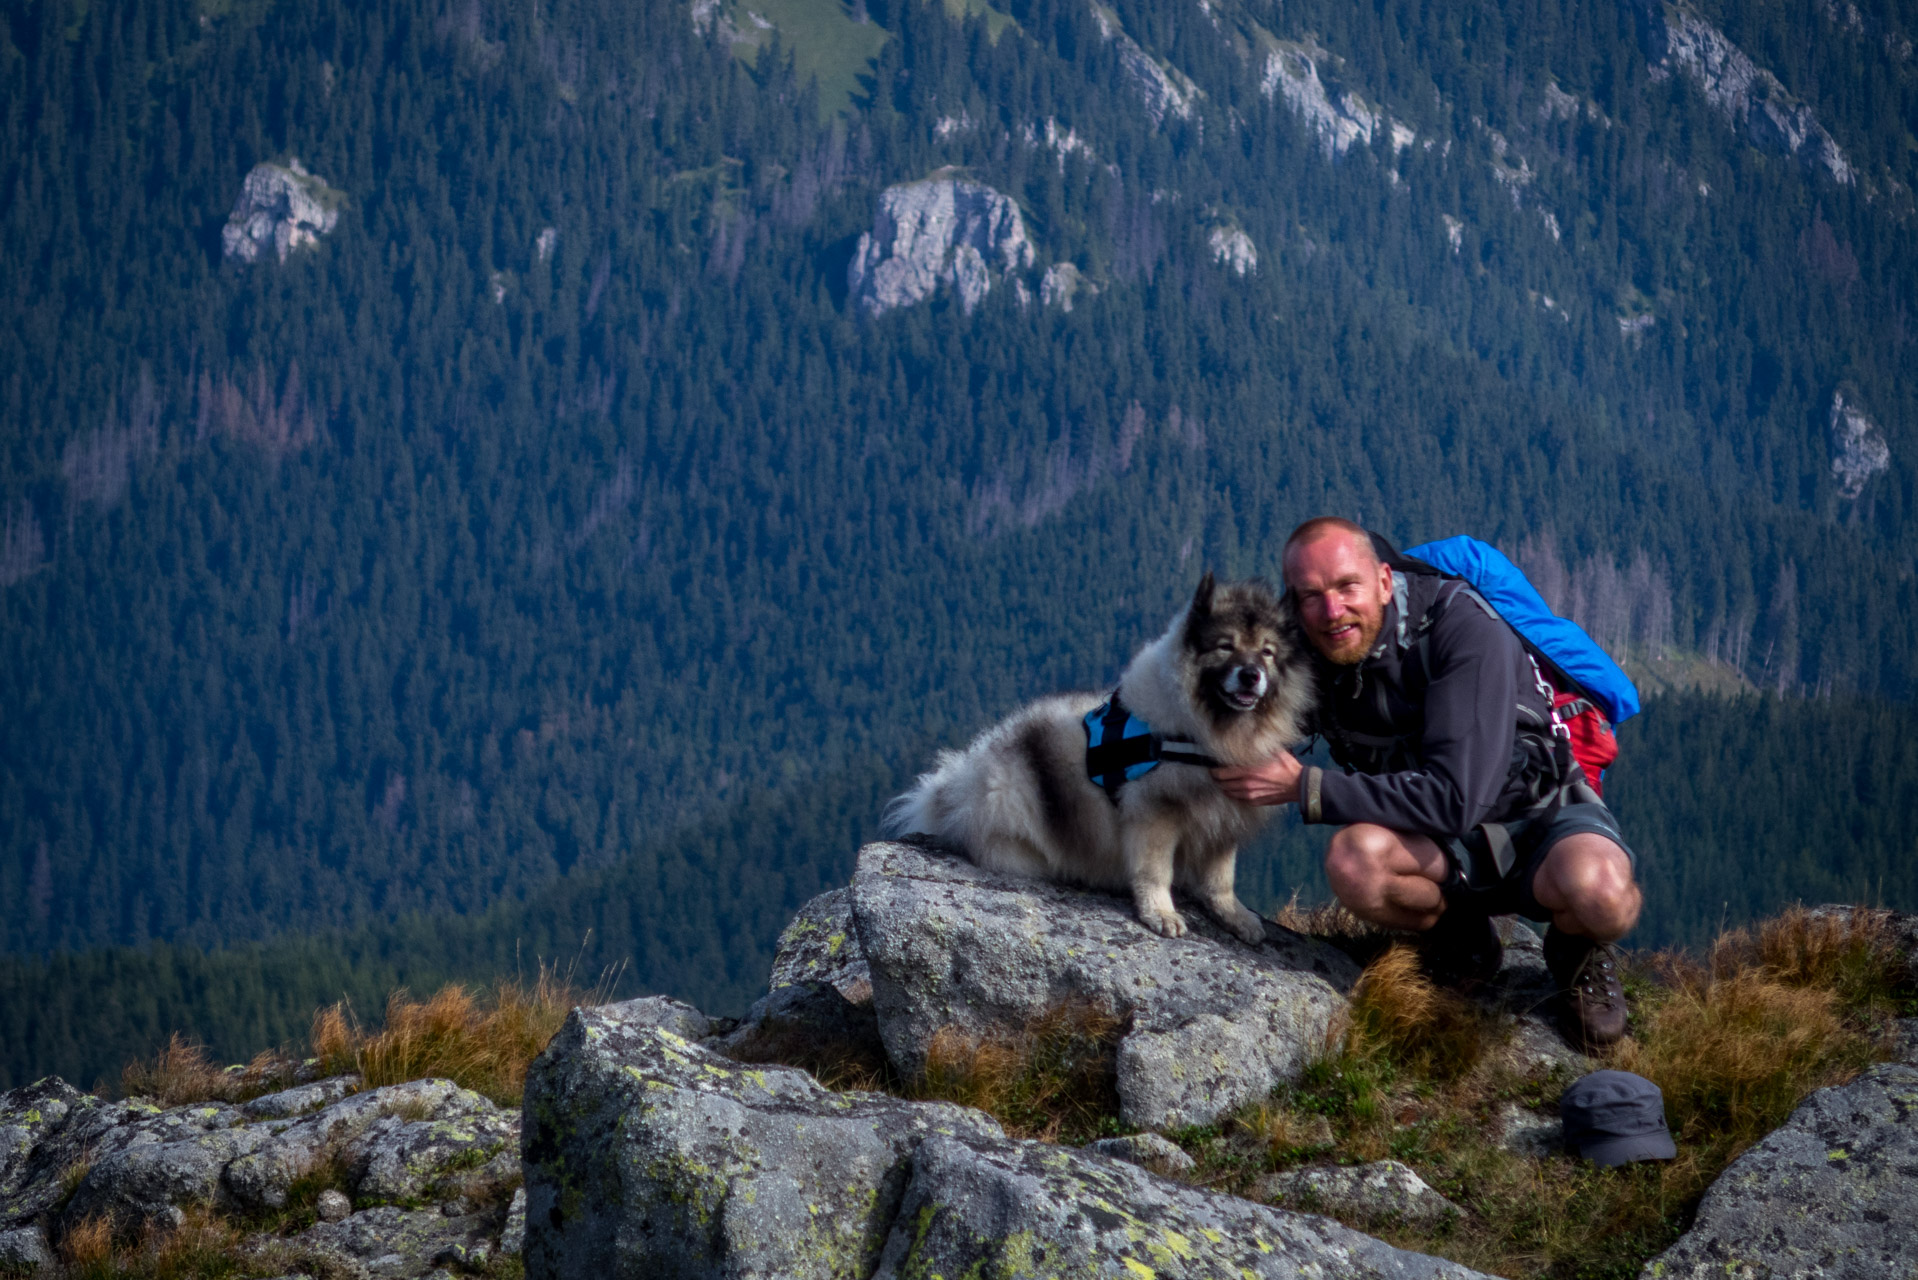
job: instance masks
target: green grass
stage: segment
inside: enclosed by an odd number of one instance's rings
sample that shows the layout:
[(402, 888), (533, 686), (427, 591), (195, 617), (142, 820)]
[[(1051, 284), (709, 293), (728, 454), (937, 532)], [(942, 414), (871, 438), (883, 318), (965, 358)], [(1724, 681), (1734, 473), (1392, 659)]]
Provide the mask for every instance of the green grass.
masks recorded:
[(864, 91), (859, 77), (870, 72), (890, 33), (875, 23), (857, 23), (842, 0), (733, 0), (727, 7), (727, 16), (742, 38), (733, 48), (735, 56), (748, 65), (755, 64), (760, 50), (772, 42), (772, 33), (756, 24), (748, 14), (753, 12), (771, 23), (792, 55), (795, 71), (800, 83), (817, 80), (821, 116), (848, 113), (854, 97)]
[(1020, 30), (1019, 23), (1011, 16), (993, 7), (984, 0), (943, 0), (946, 13), (955, 20), (983, 17), (987, 25), (989, 39), (996, 44), (1007, 29)]

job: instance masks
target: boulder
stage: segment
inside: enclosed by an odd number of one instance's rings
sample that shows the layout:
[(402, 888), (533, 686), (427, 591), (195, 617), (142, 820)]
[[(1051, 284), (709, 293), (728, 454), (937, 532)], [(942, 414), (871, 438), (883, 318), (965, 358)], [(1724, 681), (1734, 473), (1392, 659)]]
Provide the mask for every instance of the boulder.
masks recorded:
[(226, 1166), (223, 1179), (226, 1192), (238, 1205), (259, 1211), (283, 1208), (293, 1183), (331, 1159), (338, 1164), (358, 1199), (412, 1201), (439, 1194), (458, 1194), (468, 1188), (509, 1177), (518, 1139), (517, 1112), (502, 1111), (488, 1100), (445, 1079), (427, 1079), (358, 1093), (297, 1121), (265, 1126), (266, 1140)]
[(768, 991), (809, 983), (827, 983), (853, 1005), (871, 1002), (871, 972), (859, 943), (851, 907), (851, 890), (848, 885), (819, 895), (804, 904), (779, 936)]
[(912, 1161), (912, 1175), (873, 1280), (931, 1276), (1005, 1276), (1316, 1277), (1471, 1277), (1481, 1274), (1436, 1257), (1403, 1251), (1326, 1219), (1262, 1206), (1243, 1199), (1165, 1181), (1129, 1163), (1030, 1141), (987, 1141), (940, 1136), (923, 1141)]
[(1083, 1150), (1134, 1164), (1165, 1177), (1178, 1177), (1191, 1171), (1197, 1166), (1192, 1157), (1174, 1143), (1160, 1135), (1151, 1132), (1103, 1139), (1087, 1143)]
[(338, 1222), (319, 1221), (290, 1240), (291, 1249), (332, 1262), (335, 1272), (373, 1277), (417, 1277), (427, 1274), (446, 1257), (470, 1257), (475, 1250), (483, 1250), (497, 1221), (489, 1214), (447, 1215), (435, 1210), (408, 1211), (395, 1206), (380, 1206), (357, 1212)]
[(1355, 1166), (1326, 1166), (1285, 1170), (1268, 1176), (1258, 1185), (1261, 1198), (1284, 1201), (1307, 1210), (1325, 1210), (1370, 1221), (1398, 1220), (1422, 1226), (1431, 1225), (1460, 1212), (1457, 1206), (1422, 1180), (1412, 1169), (1396, 1160), (1387, 1160)]
[[(0, 1126), (14, 1131), (16, 1144), (30, 1144), (23, 1157), (17, 1154), (0, 1189), (0, 1229), (33, 1224), (66, 1199), (70, 1186), (70, 1174), (84, 1166), (95, 1148), (116, 1146), (114, 1136), (123, 1125), (133, 1125), (161, 1114), (160, 1109), (140, 1099), (109, 1103), (74, 1090), (56, 1077), (3, 1096), (22, 1098), (23, 1105), (12, 1114), (14, 1123), (0, 1122)], [(52, 1117), (61, 1105), (66, 1113), (56, 1120)], [(30, 1118), (36, 1110), (42, 1117), (38, 1123)]]
[(0, 1204), (11, 1198), (25, 1183), (33, 1155), (45, 1138), (58, 1131), (77, 1104), (98, 1102), (56, 1077), (50, 1077), (29, 1085), (0, 1093)]
[(1012, 273), (1031, 266), (1035, 255), (1018, 205), (1007, 195), (978, 183), (943, 177), (889, 187), (882, 193), (870, 232), (862, 235), (848, 270), (849, 294), (869, 317), (929, 299), (942, 283), (952, 285), (968, 315), (990, 291), (991, 272)]
[(517, 1112), (496, 1110), (490, 1109), (447, 1119), (407, 1121), (393, 1116), (378, 1122), (356, 1141), (350, 1176), (355, 1194), (360, 1200), (408, 1201), (455, 1198), (507, 1183), (518, 1176), (520, 1127)]
[(1841, 1280), (1918, 1274), (1918, 1156), (1918, 1066), (1888, 1063), (1872, 1069), (1847, 1085), (1819, 1090), (1803, 1102), (1788, 1121), (1732, 1163), (1705, 1194), (1691, 1230), (1641, 1271), (1644, 1280), (1735, 1276), (1800, 1277)]
[(32, 1272), (51, 1265), (54, 1259), (43, 1228), (34, 1224), (26, 1226), (0, 1229), (0, 1272)]
[(104, 1215), (124, 1224), (149, 1222), (178, 1223), (184, 1206), (216, 1203), (222, 1190), (221, 1175), (228, 1164), (270, 1142), (272, 1135), (263, 1128), (247, 1126), (239, 1109), (221, 1104), (177, 1108), (118, 1126), (94, 1143), (90, 1165), (63, 1214), (70, 1223)]
[(258, 1120), (295, 1118), (324, 1108), (342, 1100), (360, 1088), (362, 1081), (359, 1076), (350, 1074), (327, 1078), (258, 1097), (241, 1105), (241, 1110), (248, 1118)]
[(526, 1276), (553, 1277), (751, 1276), (772, 1278), (1006, 1275), (1317, 1276), (1465, 1277), (1477, 1274), (1434, 1258), (1403, 1252), (1337, 1224), (1162, 1180), (1140, 1167), (1096, 1153), (1008, 1138), (990, 1118), (964, 1108), (870, 1094), (829, 1092), (795, 1069), (749, 1070), (654, 1023), (624, 1019), (603, 1009), (576, 1009), (529, 1074), (526, 1098)]
[(525, 1094), (526, 1272), (531, 1277), (651, 1277), (665, 1275), (749, 1275), (803, 1278), (869, 1274), (904, 1189), (912, 1152), (932, 1133), (994, 1139), (1001, 1131), (987, 1116), (947, 1104), (915, 1103), (875, 1094), (829, 1092), (802, 1071), (786, 1068), (747, 1069), (653, 1022), (622, 1017), (618, 1008), (576, 1009), (530, 1070)]
[(1265, 944), (1250, 948), (1195, 910), (1184, 938), (1164, 938), (1136, 922), (1130, 902), (1110, 895), (992, 873), (927, 843), (881, 842), (862, 848), (852, 889), (854, 916), (872, 977), (881, 1036), (894, 1067), (908, 1080), (921, 1073), (933, 1035), (947, 1025), (975, 1037), (1015, 1032), (1051, 1009), (1074, 1001), (1100, 1005), (1130, 1022), (1118, 1051), (1117, 1086), (1123, 1119), (1131, 1128), (1158, 1129), (1209, 1123), (1291, 1079), (1322, 1046), (1359, 969), (1342, 951), (1267, 922)]

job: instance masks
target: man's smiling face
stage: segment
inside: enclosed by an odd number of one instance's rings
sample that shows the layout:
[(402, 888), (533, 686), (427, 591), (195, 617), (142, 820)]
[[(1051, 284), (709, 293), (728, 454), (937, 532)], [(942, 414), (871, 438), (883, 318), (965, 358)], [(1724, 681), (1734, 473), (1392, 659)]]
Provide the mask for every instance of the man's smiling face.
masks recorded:
[(1369, 543), (1347, 532), (1331, 530), (1289, 548), (1284, 567), (1286, 584), (1295, 596), (1303, 629), (1314, 647), (1330, 661), (1343, 665), (1356, 665), (1370, 652), (1382, 628), (1392, 591), (1391, 571), (1376, 558)]

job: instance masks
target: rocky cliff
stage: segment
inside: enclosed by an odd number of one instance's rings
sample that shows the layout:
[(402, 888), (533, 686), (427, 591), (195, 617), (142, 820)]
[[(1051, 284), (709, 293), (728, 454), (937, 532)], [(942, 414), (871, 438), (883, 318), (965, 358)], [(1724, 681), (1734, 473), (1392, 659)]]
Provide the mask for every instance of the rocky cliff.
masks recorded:
[(889, 187), (880, 196), (871, 231), (861, 236), (848, 272), (849, 292), (866, 315), (875, 316), (929, 299), (943, 283), (953, 288), (968, 314), (989, 294), (994, 276), (1010, 280), (1023, 297), (1028, 291), (1019, 274), (1034, 264), (1034, 250), (1017, 203), (985, 185), (953, 178), (936, 178)]
[(319, 177), (308, 172), (296, 157), (284, 165), (259, 163), (247, 175), (222, 233), (223, 256), (251, 264), (270, 249), (282, 263), (297, 248), (314, 246), (335, 226), (345, 197)]
[(1772, 72), (1759, 66), (1730, 39), (1686, 4), (1652, 0), (1641, 7), (1645, 53), (1655, 69), (1682, 74), (1696, 82), (1708, 101), (1727, 118), (1745, 128), (1754, 145), (1797, 157), (1810, 167), (1821, 169), (1841, 185), (1854, 183), (1853, 168), (1841, 148), (1808, 105), (1791, 93)]

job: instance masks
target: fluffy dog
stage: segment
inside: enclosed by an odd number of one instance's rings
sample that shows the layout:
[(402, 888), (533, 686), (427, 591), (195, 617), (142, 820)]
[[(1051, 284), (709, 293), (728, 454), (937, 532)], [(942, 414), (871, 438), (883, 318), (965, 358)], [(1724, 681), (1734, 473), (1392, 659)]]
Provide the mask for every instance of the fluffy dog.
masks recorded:
[[(1203, 762), (1250, 765), (1298, 741), (1314, 698), (1312, 670), (1291, 607), (1261, 580), (1217, 584), (1210, 572), (1164, 634), (1141, 649), (1124, 671), (1115, 696), (1124, 703), (1117, 720), (1099, 718), (1108, 696), (1095, 693), (1063, 694), (1035, 701), (978, 736), (965, 750), (941, 752), (933, 769), (887, 807), (885, 826), (894, 834), (923, 833), (958, 845), (979, 867), (1131, 893), (1139, 920), (1163, 936), (1181, 936), (1187, 928), (1171, 899), (1173, 885), (1197, 899), (1231, 932), (1253, 946), (1265, 937), (1261, 919), (1238, 900), (1234, 887), (1237, 846), (1261, 825), (1270, 811), (1232, 801), (1219, 791)], [(1111, 757), (1092, 755), (1090, 743), (1122, 722), (1136, 731), (1126, 744), (1151, 760), (1092, 778)]]

